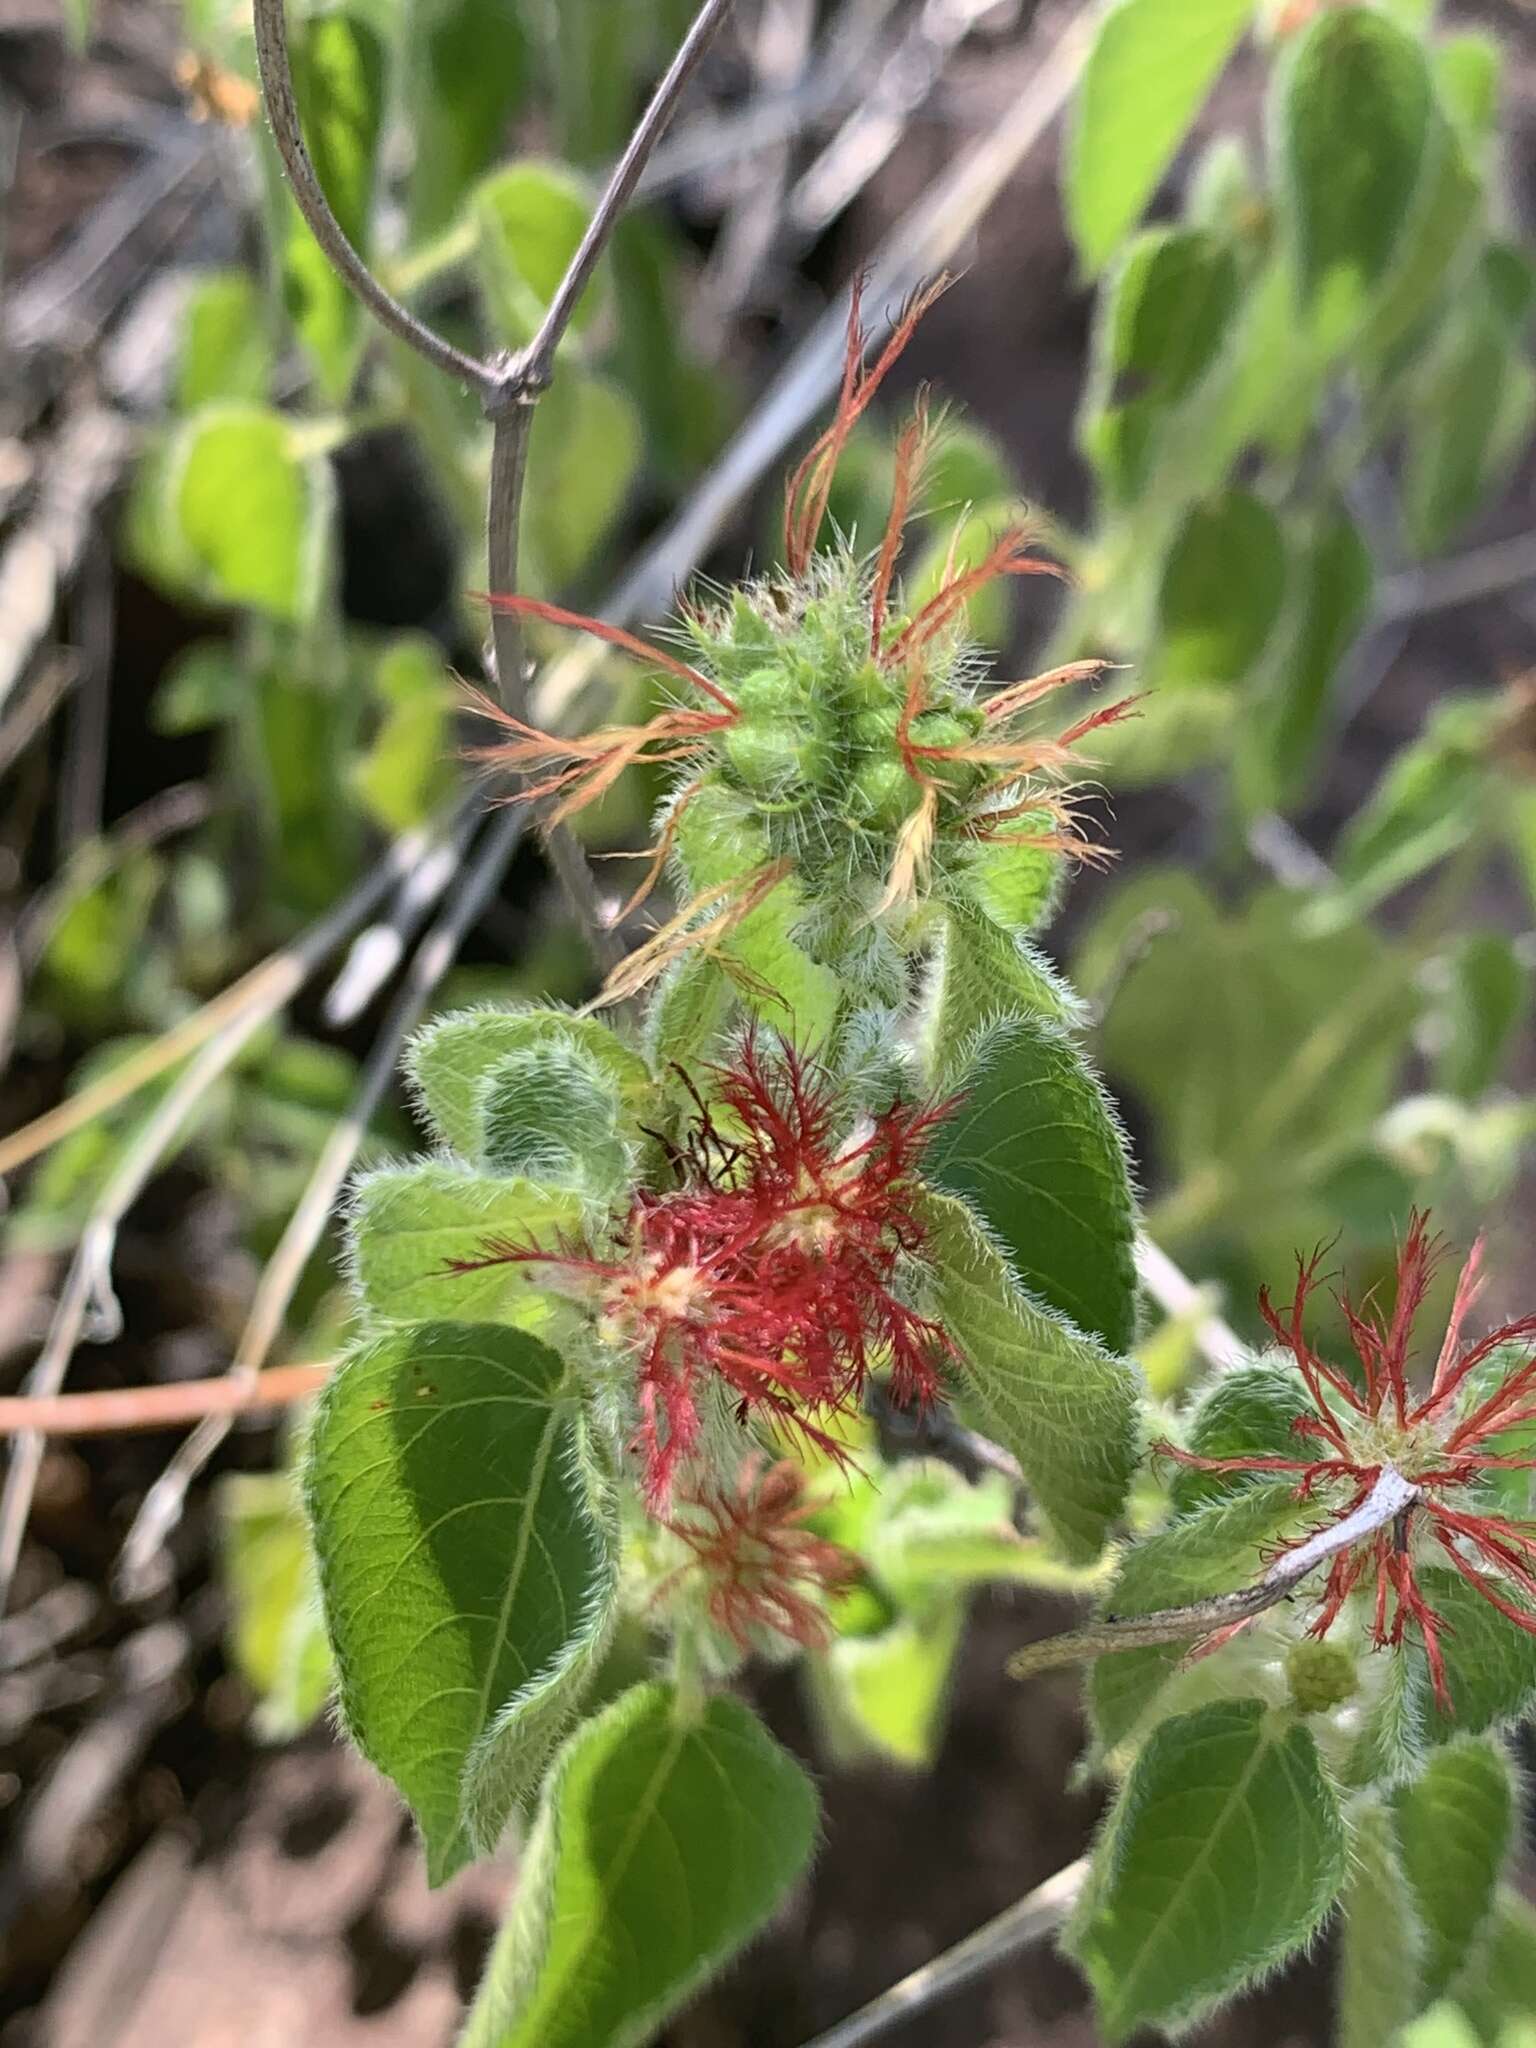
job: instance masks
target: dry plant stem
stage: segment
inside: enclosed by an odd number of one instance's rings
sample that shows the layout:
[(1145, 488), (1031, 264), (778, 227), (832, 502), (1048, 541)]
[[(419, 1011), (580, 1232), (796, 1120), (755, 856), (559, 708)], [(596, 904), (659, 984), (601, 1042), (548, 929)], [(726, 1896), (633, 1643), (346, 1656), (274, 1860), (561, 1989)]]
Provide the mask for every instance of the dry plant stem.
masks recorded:
[(243, 1415), (298, 1402), (317, 1391), (332, 1369), (329, 1361), (318, 1361), (268, 1368), (249, 1383), (225, 1373), (208, 1379), (54, 1395), (0, 1397), (0, 1437), (31, 1430), (46, 1436), (86, 1436), (188, 1426), (214, 1414)]
[(1160, 1247), (1139, 1233), (1134, 1248), (1136, 1270), (1140, 1282), (1165, 1315), (1173, 1319), (1194, 1317), (1192, 1333), (1195, 1345), (1211, 1367), (1221, 1372), (1247, 1362), (1251, 1352), (1227, 1322), (1208, 1308), (1205, 1295)]
[(498, 885), (526, 826), (521, 810), (503, 810), (493, 819), (456, 892), (413, 956), (410, 968), (372, 1047), (349, 1108), (333, 1128), (279, 1244), (265, 1268), (225, 1381), (232, 1392), (212, 1406), (145, 1496), (123, 1546), (118, 1569), (129, 1586), (147, 1572), (181, 1515), (187, 1489), (229, 1432), (234, 1418), (268, 1377), (261, 1369), (281, 1330), (293, 1296), (365, 1138), (368, 1126), (394, 1077), (401, 1048)]
[[(334, 908), (314, 923), (291, 944), (268, 956), (215, 998), (97, 1082), (0, 1141), (0, 1175), (10, 1173), (78, 1129), (110, 1111), (201, 1046), (249, 1004), (266, 1002), (273, 987), (288, 987), (295, 969), (300, 969), (297, 988), (391, 888), (429, 854), (434, 838), (430, 830), (404, 834)], [(288, 997), (283, 993), (271, 1007), (279, 1009)]]
[[(493, 430), (487, 509), (487, 564), (491, 590), (507, 594), (517, 591), (521, 504), (533, 407), (551, 379), (556, 351), (615, 227), (684, 90), (732, 1), (706, 0), (629, 140), (537, 330), (525, 348), (495, 361), (483, 361), (455, 347), (413, 315), (385, 289), (354, 249), (332, 213), (303, 140), (293, 87), (284, 0), (253, 0), (257, 52), (264, 98), (275, 142), (305, 221), (330, 263), (381, 325), (429, 362), (477, 390)], [(557, 824), (546, 835), (553, 865), (599, 965), (606, 974), (622, 959), (621, 942), (607, 927), (588, 864), (570, 828)], [(515, 616), (493, 615), (492, 640), (497, 687), (503, 705), (521, 718), (527, 711), (521, 629)]]
[(380, 324), (443, 371), (476, 390), (486, 400), (493, 397), (499, 383), (494, 369), (437, 335), (384, 289), (346, 237), (322, 190), (302, 134), (291, 73), (284, 0), (253, 0), (255, 44), (265, 106), (275, 144), (287, 172), (299, 211), (328, 261)]
[[(1048, 130), (1070, 98), (1092, 43), (1098, 10), (1084, 7), (1073, 18), (1006, 113), (884, 238), (870, 263), (865, 296), (874, 341), (904, 297), (955, 257), (1010, 177)], [(844, 292), (807, 335), (709, 475), (630, 571), (603, 616), (620, 623), (662, 612), (740, 503), (836, 390), (844, 363), (849, 299)], [(535, 693), (532, 723), (551, 731), (578, 715), (604, 653), (595, 643), (575, 648), (557, 663)]]
[(1325, 1528), (1279, 1557), (1253, 1585), (1185, 1606), (1122, 1619), (1107, 1615), (1101, 1622), (1030, 1645), (1010, 1659), (1008, 1670), (1014, 1677), (1031, 1677), (1069, 1663), (1132, 1648), (1152, 1646), (1207, 1635), (1254, 1617), (1287, 1598), (1310, 1573), (1342, 1551), (1362, 1541), (1392, 1521), (1419, 1497), (1419, 1489), (1386, 1463), (1368, 1498), (1354, 1513)]
[(807, 2048), (859, 2048), (897, 2026), (906, 2024), (920, 2011), (1013, 1958), (1039, 1940), (1055, 1933), (1073, 1911), (1088, 1876), (1089, 1861), (1085, 1856), (1062, 1868), (963, 1940), (915, 1970), (858, 2011), (803, 2046)]

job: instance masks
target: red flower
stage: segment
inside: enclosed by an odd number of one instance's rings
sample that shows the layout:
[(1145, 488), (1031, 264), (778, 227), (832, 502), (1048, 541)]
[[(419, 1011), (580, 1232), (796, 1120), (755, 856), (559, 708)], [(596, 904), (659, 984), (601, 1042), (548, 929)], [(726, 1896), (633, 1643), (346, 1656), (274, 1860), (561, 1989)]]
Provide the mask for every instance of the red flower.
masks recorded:
[(873, 1363), (888, 1361), (893, 1396), (901, 1405), (926, 1404), (940, 1396), (939, 1367), (954, 1348), (938, 1325), (909, 1308), (893, 1291), (898, 1264), (922, 1248), (914, 1207), (914, 1169), (932, 1128), (951, 1106), (895, 1105), (850, 1138), (841, 1137), (837, 1098), (791, 1045), (770, 1062), (749, 1037), (734, 1064), (715, 1073), (715, 1097), (733, 1128), (728, 1139), (705, 1108), (675, 1162), (679, 1185), (666, 1192), (636, 1191), (611, 1258), (579, 1245), (553, 1252), (493, 1239), (465, 1271), (500, 1262), (536, 1263), (549, 1269), (550, 1282), (594, 1307), (600, 1336), (635, 1355), (639, 1422), (633, 1445), (643, 1457), (645, 1495), (654, 1512), (668, 1500), (679, 1464), (697, 1447), (702, 1430), (701, 1393), (712, 1378), (736, 1396), (740, 1420), (755, 1412), (841, 1455), (815, 1420), (857, 1406)]
[[(1303, 1335), (1304, 1308), (1322, 1254), (1298, 1265), (1298, 1287), (1283, 1319), (1262, 1290), (1260, 1309), (1276, 1338), (1295, 1360), (1313, 1407), (1292, 1424), (1294, 1435), (1315, 1440), (1318, 1455), (1205, 1457), (1163, 1444), (1161, 1452), (1203, 1471), (1296, 1473), (1298, 1500), (1332, 1496), (1324, 1527), (1340, 1522), (1363, 1505), (1388, 1463), (1418, 1492), (1392, 1526), (1383, 1528), (1333, 1558), (1311, 1634), (1325, 1635), (1351, 1594), (1374, 1576), (1373, 1642), (1399, 1646), (1411, 1624), (1423, 1640), (1437, 1699), (1450, 1709), (1441, 1636), (1448, 1628), (1424, 1598), (1417, 1574), (1427, 1536), (1468, 1584), (1523, 1631), (1536, 1636), (1536, 1610), (1508, 1596), (1504, 1586), (1536, 1603), (1536, 1522), (1487, 1513), (1461, 1496), (1494, 1470), (1536, 1470), (1536, 1457), (1502, 1454), (1493, 1441), (1511, 1429), (1536, 1420), (1536, 1315), (1527, 1315), (1464, 1347), (1462, 1329), (1478, 1292), (1482, 1242), (1475, 1244), (1459, 1278), (1451, 1313), (1427, 1394), (1414, 1399), (1407, 1378), (1413, 1328), (1442, 1248), (1428, 1234), (1426, 1216), (1415, 1213), (1397, 1259), (1397, 1297), (1389, 1324), (1343, 1297), (1340, 1302), (1362, 1370), (1363, 1387), (1321, 1358)], [(1492, 1392), (1474, 1391), (1472, 1376), (1501, 1346), (1524, 1346)]]
[(802, 1525), (815, 1507), (805, 1501), (802, 1475), (789, 1460), (767, 1465), (759, 1454), (744, 1459), (733, 1490), (683, 1495), (678, 1506), (684, 1511), (664, 1524), (693, 1554), (693, 1564), (681, 1568), (657, 1592), (660, 1599), (682, 1575), (697, 1570), (707, 1582), (707, 1610), (712, 1624), (744, 1651), (751, 1647), (754, 1631), (769, 1631), (813, 1649), (825, 1648), (833, 1635), (828, 1617), (814, 1595), (843, 1587), (858, 1570), (858, 1560), (842, 1547), (813, 1534)]

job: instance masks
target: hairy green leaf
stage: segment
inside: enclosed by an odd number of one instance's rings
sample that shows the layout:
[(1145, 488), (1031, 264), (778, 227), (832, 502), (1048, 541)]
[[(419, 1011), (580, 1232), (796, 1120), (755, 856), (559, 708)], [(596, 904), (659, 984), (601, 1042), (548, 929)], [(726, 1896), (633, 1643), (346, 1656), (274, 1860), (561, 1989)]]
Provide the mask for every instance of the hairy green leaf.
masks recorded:
[(1110, 1817), (1090, 1898), (1067, 1943), (1093, 1982), (1099, 2018), (1108, 2041), (1119, 2042), (1142, 2024), (1184, 2024), (1295, 1951), (1313, 1935), (1339, 1892), (1347, 1871), (1346, 1837), (1338, 1806), (1308, 1730), (1272, 1713), (1260, 1701), (1225, 1701), (1161, 1723), (1139, 1755)]
[(961, 1083), (974, 1060), (979, 1042), (989, 1028), (1018, 1017), (1042, 1017), (1068, 1025), (1080, 1020), (1082, 1007), (1071, 988), (1027, 942), (967, 903), (945, 905), (921, 1025), (925, 1071), (937, 1091)]
[(1087, 1561), (1096, 1556), (1122, 1508), (1139, 1453), (1139, 1380), (1134, 1368), (1071, 1328), (1023, 1293), (1007, 1263), (960, 1200), (930, 1192), (921, 1205), (927, 1253), (935, 1269), (935, 1309), (964, 1360), (956, 1374), (961, 1405), (1018, 1458), (1038, 1509), (1070, 1557)]
[(440, 1160), (427, 1160), (366, 1175), (357, 1184), (349, 1229), (352, 1270), (365, 1314), (376, 1323), (395, 1324), (433, 1320), (504, 1322), (532, 1330), (543, 1326), (549, 1315), (537, 1264), (493, 1263), (478, 1271), (455, 1270), (452, 1262), (486, 1259), (491, 1240), (553, 1248), (560, 1238), (577, 1235), (584, 1212), (579, 1198), (568, 1190), (537, 1185), (528, 1180), (475, 1175)]
[(478, 1087), (484, 1161), (492, 1172), (597, 1195), (616, 1193), (628, 1177), (631, 1153), (624, 1136), (624, 1101), (615, 1076), (576, 1040), (545, 1039), (510, 1051), (490, 1069)]
[(1337, 1996), (1337, 2048), (1387, 2048), (1398, 2041), (1399, 2031), (1430, 2001), (1421, 1976), (1426, 1937), (1399, 1854), (1391, 1810), (1373, 1797), (1356, 1803), (1350, 1810), (1350, 1871), (1343, 1893)]
[(522, 1009), (479, 1008), (455, 1012), (436, 1019), (415, 1037), (405, 1053), (406, 1075), (422, 1111), (443, 1145), (477, 1163), (484, 1163), (483, 1097), (486, 1080), (508, 1055), (537, 1046), (559, 1045), (575, 1048), (611, 1075), (629, 1109), (642, 1113), (652, 1084), (644, 1060), (601, 1021), (541, 1006)]
[[(838, 975), (815, 959), (798, 943), (797, 933), (806, 916), (806, 904), (793, 876), (783, 879), (712, 948), (714, 957), (735, 975), (743, 1001), (772, 1028), (803, 1046), (815, 1047), (832, 1030), (843, 992)], [(749, 809), (730, 791), (710, 784), (699, 791), (681, 814), (677, 835), (677, 853), (692, 892), (722, 891), (712, 908), (717, 910), (729, 901), (728, 884), (743, 889), (770, 864), (766, 839)]]
[[(1185, 1449), (1214, 1459), (1243, 1455), (1295, 1455), (1298, 1441), (1292, 1427), (1298, 1418), (1314, 1411), (1304, 1383), (1290, 1362), (1269, 1358), (1231, 1368), (1212, 1378), (1189, 1416), (1183, 1439)], [(1214, 1473), (1177, 1465), (1172, 1471), (1171, 1498), (1180, 1514), (1211, 1500), (1223, 1498), (1265, 1482), (1250, 1473)]]
[[(1458, 1735), (1475, 1735), (1522, 1718), (1536, 1698), (1536, 1639), (1519, 1629), (1495, 1609), (1456, 1572), (1448, 1567), (1430, 1567), (1417, 1574), (1425, 1600), (1445, 1622), (1448, 1636), (1447, 1680), (1453, 1706), (1449, 1713), (1431, 1699), (1427, 1709), (1427, 1729), (1434, 1741), (1445, 1742)], [(1418, 1666), (1423, 1664), (1422, 1651), (1415, 1648), (1406, 1653)]]
[(1070, 1040), (1048, 1025), (1018, 1017), (990, 1034), (977, 1050), (960, 1104), (942, 1124), (928, 1153), (927, 1173), (938, 1185), (968, 1200), (984, 1218), (1028, 1293), (1116, 1352), (1128, 1351), (1135, 1337), (1134, 1208), (1123, 1137), (1103, 1090)]
[[(1432, 1754), (1421, 1775), (1396, 1790), (1393, 1807), (1399, 1853), (1426, 1933), (1423, 1966), (1424, 2002), (1428, 2003), (1449, 1989), (1493, 1912), (1500, 1876), (1512, 1847), (1517, 1813), (1510, 1761), (1495, 1738), (1458, 1740)], [(1459, 1642), (1451, 1653), (1458, 1660), (1463, 1653)]]
[(247, 401), (258, 405), (268, 397), (275, 355), (269, 322), (254, 278), (242, 270), (228, 270), (203, 274), (192, 291), (182, 315), (176, 398), (178, 410), (187, 414), (218, 401)]
[(304, 1481), (345, 1724), (364, 1753), (397, 1785), (421, 1826), (434, 1883), (493, 1846), (516, 1803), (532, 1786), (588, 1678), (611, 1621), (617, 1531), (582, 1462), (579, 1417), (563, 1359), (524, 1332), (473, 1323), (426, 1323), (394, 1332), (345, 1359), (318, 1398)]
[(1119, 0), (1100, 25), (1080, 87), (1068, 154), (1065, 195), (1069, 222), (1085, 269), (1097, 270), (1140, 216), (1176, 152), (1212, 84), (1230, 58), (1254, 11), (1254, 0)]
[(463, 2034), (460, 2048), (638, 2048), (693, 1989), (757, 1931), (807, 1865), (816, 1840), (817, 1800), (810, 1781), (744, 1704), (727, 1697), (713, 1697), (697, 1714), (686, 1710), (668, 1685), (648, 1684), (632, 1689), (570, 1737), (551, 1772), (521, 1866), (517, 1895)]

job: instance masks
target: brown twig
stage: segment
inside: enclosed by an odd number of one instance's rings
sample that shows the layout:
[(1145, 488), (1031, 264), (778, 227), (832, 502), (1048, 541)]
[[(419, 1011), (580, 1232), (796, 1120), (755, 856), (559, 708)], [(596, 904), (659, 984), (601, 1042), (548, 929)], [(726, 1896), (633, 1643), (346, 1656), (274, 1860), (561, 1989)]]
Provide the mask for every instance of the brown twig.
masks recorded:
[(327, 1361), (269, 1368), (248, 1381), (225, 1374), (206, 1379), (54, 1395), (50, 1397), (21, 1395), (0, 1398), (0, 1437), (30, 1430), (49, 1436), (82, 1436), (187, 1426), (211, 1416), (229, 1417), (292, 1404), (316, 1392), (332, 1368)]

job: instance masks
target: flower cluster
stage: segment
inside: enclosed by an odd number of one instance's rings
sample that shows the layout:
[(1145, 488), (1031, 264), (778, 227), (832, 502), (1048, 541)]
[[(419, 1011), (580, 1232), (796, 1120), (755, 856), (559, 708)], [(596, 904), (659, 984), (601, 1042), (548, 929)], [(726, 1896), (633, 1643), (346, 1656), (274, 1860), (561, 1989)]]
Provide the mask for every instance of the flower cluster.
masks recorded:
[(731, 1487), (683, 1495), (665, 1528), (692, 1553), (691, 1562), (675, 1571), (656, 1591), (660, 1602), (681, 1582), (697, 1577), (704, 1588), (707, 1615), (715, 1628), (743, 1652), (762, 1634), (786, 1638), (810, 1649), (825, 1649), (833, 1632), (821, 1596), (843, 1588), (860, 1568), (853, 1554), (804, 1527), (816, 1506), (806, 1500), (803, 1475), (790, 1460), (769, 1463), (759, 1454), (747, 1456)]
[[(478, 758), (525, 776), (518, 798), (550, 798), (557, 819), (596, 801), (630, 765), (647, 760), (675, 768), (678, 785), (635, 903), (653, 886), (689, 805), (706, 786), (721, 791), (760, 840), (759, 865), (736, 879), (738, 901), (698, 900), (710, 941), (751, 912), (759, 875), (793, 876), (815, 905), (849, 904), (865, 919), (897, 913), (942, 885), (951, 892), (986, 891), (998, 861), (1038, 864), (1043, 854), (1095, 860), (1103, 851), (1084, 835), (1069, 785), (1081, 741), (1127, 712), (1127, 701), (1095, 709), (1048, 735), (1028, 730), (1035, 708), (1055, 692), (1097, 679), (1106, 664), (1077, 661), (1026, 681), (984, 689), (979, 660), (964, 635), (968, 601), (998, 578), (1062, 574), (1033, 552), (1023, 524), (1003, 529), (977, 562), (951, 558), (931, 596), (907, 610), (896, 574), (936, 430), (924, 397), (898, 441), (889, 516), (877, 549), (863, 556), (843, 537), (816, 553), (838, 464), (855, 429), (937, 291), (913, 299), (870, 364), (855, 297), (836, 415), (788, 480), (782, 571), (682, 614), (693, 663), (648, 647), (620, 629), (523, 596), (492, 596), (492, 605), (594, 634), (675, 679), (681, 699), (648, 721), (568, 738), (539, 731), (483, 699), (478, 707), (509, 734)], [(680, 929), (664, 956), (700, 939)]]
[(587, 1305), (600, 1341), (632, 1359), (645, 1497), (653, 1513), (666, 1507), (681, 1467), (700, 1444), (706, 1394), (724, 1388), (743, 1422), (754, 1416), (798, 1433), (836, 1456), (840, 1447), (817, 1423), (857, 1405), (875, 1363), (888, 1366), (892, 1395), (901, 1405), (923, 1405), (939, 1397), (941, 1367), (953, 1348), (940, 1327), (905, 1304), (895, 1290), (899, 1266), (921, 1249), (914, 1171), (929, 1135), (949, 1105), (895, 1105), (844, 1137), (836, 1094), (791, 1045), (772, 1058), (749, 1036), (734, 1062), (712, 1075), (712, 1100), (674, 1155), (675, 1187), (636, 1190), (612, 1249), (576, 1244), (551, 1250), (492, 1239), (467, 1269), (503, 1262), (538, 1266), (543, 1283)]
[(1396, 1301), (1389, 1321), (1343, 1297), (1340, 1303), (1359, 1363), (1358, 1378), (1323, 1360), (1304, 1334), (1304, 1313), (1322, 1255), (1299, 1263), (1296, 1293), (1283, 1316), (1263, 1292), (1260, 1308), (1276, 1339), (1295, 1362), (1311, 1406), (1292, 1425), (1292, 1434), (1315, 1447), (1288, 1454), (1205, 1456), (1163, 1443), (1162, 1453), (1206, 1472), (1296, 1474), (1298, 1500), (1327, 1503), (1322, 1528), (1341, 1523), (1362, 1507), (1389, 1465), (1416, 1490), (1399, 1517), (1333, 1557), (1311, 1634), (1325, 1636), (1357, 1589), (1370, 1594), (1369, 1631), (1377, 1647), (1400, 1645), (1411, 1626), (1422, 1640), (1437, 1698), (1450, 1707), (1441, 1637), (1448, 1629), (1425, 1597), (1418, 1573), (1426, 1557), (1443, 1559), (1482, 1597), (1519, 1628), (1536, 1636), (1536, 1590), (1536, 1522), (1490, 1511), (1485, 1494), (1488, 1474), (1536, 1468), (1536, 1456), (1507, 1448), (1508, 1433), (1536, 1421), (1536, 1314), (1505, 1324), (1470, 1345), (1463, 1342), (1464, 1325), (1478, 1293), (1482, 1246), (1475, 1245), (1461, 1272), (1448, 1323), (1427, 1391), (1416, 1398), (1408, 1381), (1413, 1334), (1441, 1249), (1417, 1213), (1398, 1252)]

